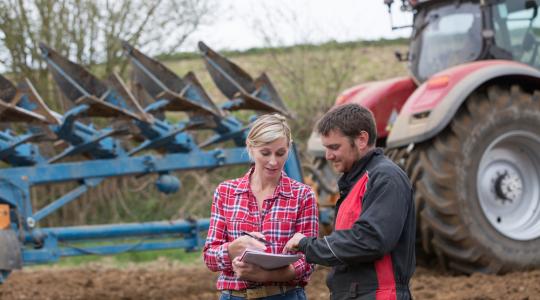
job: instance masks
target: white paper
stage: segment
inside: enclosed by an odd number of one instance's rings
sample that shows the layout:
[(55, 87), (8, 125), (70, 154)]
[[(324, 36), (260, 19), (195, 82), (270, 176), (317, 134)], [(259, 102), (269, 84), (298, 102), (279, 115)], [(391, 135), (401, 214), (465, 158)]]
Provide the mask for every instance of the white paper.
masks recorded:
[(239, 260), (241, 261), (258, 265), (263, 268), (268, 270), (280, 268), (288, 265), (298, 260), (302, 256), (299, 254), (276, 254), (268, 253), (256, 250), (246, 249)]

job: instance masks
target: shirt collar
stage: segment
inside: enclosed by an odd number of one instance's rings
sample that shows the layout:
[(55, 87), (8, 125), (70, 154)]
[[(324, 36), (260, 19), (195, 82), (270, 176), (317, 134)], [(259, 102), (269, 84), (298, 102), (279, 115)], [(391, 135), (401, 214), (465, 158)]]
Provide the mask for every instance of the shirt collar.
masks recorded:
[[(280, 179), (277, 187), (273, 195), (274, 199), (279, 193), (284, 197), (291, 198), (292, 196), (291, 178), (288, 177), (284, 171), (282, 170)], [(241, 176), (240, 181), (234, 191), (234, 194), (246, 193), (250, 191), (249, 179), (254, 170), (254, 167), (251, 167), (249, 171), (242, 177)]]

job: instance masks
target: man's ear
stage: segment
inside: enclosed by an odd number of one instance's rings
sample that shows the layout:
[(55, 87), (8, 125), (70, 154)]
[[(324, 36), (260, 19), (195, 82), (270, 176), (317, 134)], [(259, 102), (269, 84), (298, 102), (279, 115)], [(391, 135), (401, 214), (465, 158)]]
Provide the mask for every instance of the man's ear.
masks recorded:
[(368, 147), (369, 135), (366, 131), (361, 131), (359, 135), (354, 139), (355, 143), (358, 148), (358, 149), (363, 150), (367, 148)]

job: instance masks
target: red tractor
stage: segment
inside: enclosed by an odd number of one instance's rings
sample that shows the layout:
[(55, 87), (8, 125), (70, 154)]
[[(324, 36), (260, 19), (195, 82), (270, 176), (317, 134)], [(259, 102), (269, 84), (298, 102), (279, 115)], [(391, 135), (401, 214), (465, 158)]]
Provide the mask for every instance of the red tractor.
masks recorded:
[[(336, 105), (347, 103), (358, 103), (371, 109), (377, 121), (378, 145), (386, 148), (386, 153), (407, 172), (414, 186), (417, 213), (419, 249), (437, 258), (444, 266), (466, 273), (478, 272), (497, 273), (540, 267), (540, 70), (540, 18), (537, 13), (540, 0), (468, 0), (408, 1), (402, 0), (402, 8), (413, 12), (413, 27), (407, 58), (411, 76), (361, 84), (347, 90), (336, 99)], [(320, 202), (323, 206), (335, 191), (333, 187), (330, 168), (324, 160), (324, 151), (316, 134), (312, 134), (307, 147), (316, 158), (315, 178), (319, 181)], [(390, 8), (392, 1), (384, 0)]]

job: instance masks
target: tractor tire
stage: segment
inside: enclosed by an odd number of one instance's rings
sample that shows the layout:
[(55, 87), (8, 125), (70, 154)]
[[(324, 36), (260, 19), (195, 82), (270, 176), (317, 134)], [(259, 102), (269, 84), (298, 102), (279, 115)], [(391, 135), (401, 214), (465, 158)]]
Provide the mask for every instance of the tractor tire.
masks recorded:
[(540, 92), (528, 92), (515, 85), (510, 87), (492, 86), (485, 87), (471, 94), (457, 113), (450, 125), (432, 140), (416, 145), (416, 149), (395, 149), (387, 152), (409, 175), (414, 186), (418, 223), (418, 231), (424, 251), (435, 255), (443, 266), (462, 272), (504, 273), (515, 270), (521, 270), (540, 267)]

